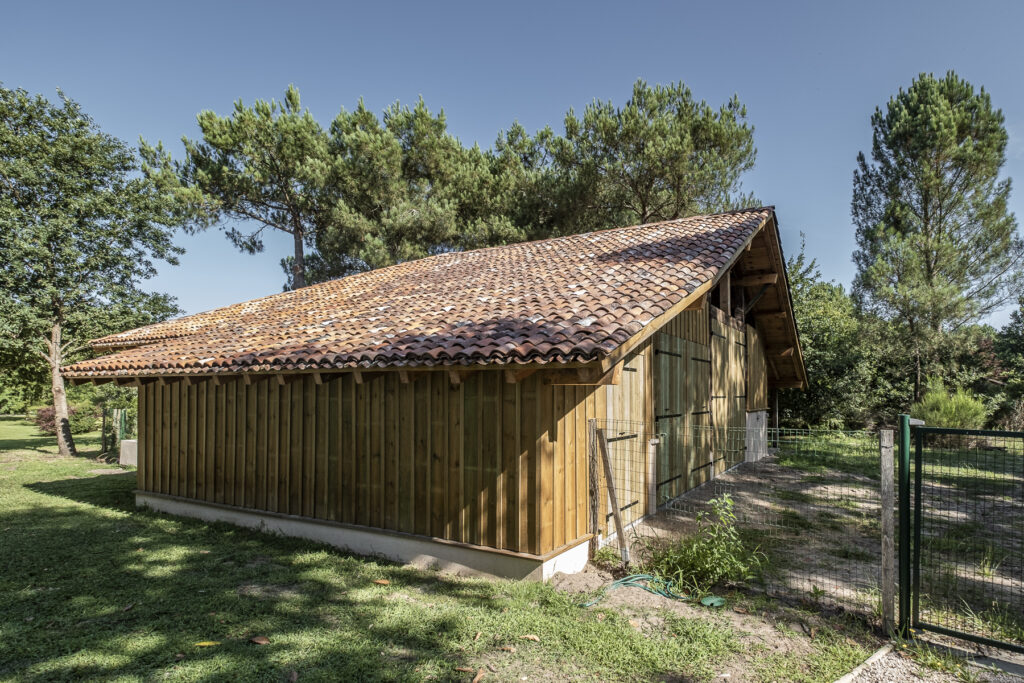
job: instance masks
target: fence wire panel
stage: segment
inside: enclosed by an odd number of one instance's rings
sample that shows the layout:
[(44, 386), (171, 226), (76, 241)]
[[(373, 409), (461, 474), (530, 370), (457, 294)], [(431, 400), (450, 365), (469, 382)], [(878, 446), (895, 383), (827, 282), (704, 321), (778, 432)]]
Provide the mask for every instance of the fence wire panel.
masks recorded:
[[(758, 546), (767, 559), (762, 582), (768, 592), (837, 605), (874, 615), (880, 612), (881, 533), (880, 456), (877, 432), (857, 431), (761, 430), (731, 429), (727, 437), (719, 436), (717, 442), (727, 447), (720, 455), (731, 467), (711, 481), (666, 504), (666, 509), (688, 519), (709, 508), (710, 499), (728, 494), (733, 500), (738, 522), (749, 541)], [(756, 445), (767, 443), (767, 450)]]
[[(617, 505), (621, 523), (628, 541), (632, 541), (641, 530), (637, 528), (642, 519), (655, 511), (656, 503), (653, 491), (649, 452), (653, 452), (655, 463), (660, 440), (657, 435), (648, 430), (643, 422), (619, 420), (593, 419), (591, 438), (599, 440), (591, 445), (591, 453), (596, 462), (594, 466), (600, 486), (598, 494), (598, 520), (599, 545), (619, 543), (614, 518), (615, 509), (611, 501), (613, 493)], [(606, 476), (600, 440), (608, 451), (611, 480)]]
[(915, 430), (914, 459), (914, 625), (933, 627), (969, 637), (997, 641), (1016, 648), (1024, 647), (1024, 434), (919, 428)]

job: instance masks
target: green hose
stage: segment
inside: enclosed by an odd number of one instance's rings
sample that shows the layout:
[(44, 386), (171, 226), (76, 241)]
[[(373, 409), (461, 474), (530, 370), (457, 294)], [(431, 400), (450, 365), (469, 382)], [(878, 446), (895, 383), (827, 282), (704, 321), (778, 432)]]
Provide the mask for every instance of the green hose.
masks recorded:
[(691, 600), (691, 597), (674, 591), (675, 581), (661, 579), (649, 574), (633, 574), (614, 581), (606, 587), (595, 597), (591, 600), (581, 604), (580, 607), (589, 607), (598, 603), (612, 590), (622, 587), (637, 587), (654, 594), (677, 600)]

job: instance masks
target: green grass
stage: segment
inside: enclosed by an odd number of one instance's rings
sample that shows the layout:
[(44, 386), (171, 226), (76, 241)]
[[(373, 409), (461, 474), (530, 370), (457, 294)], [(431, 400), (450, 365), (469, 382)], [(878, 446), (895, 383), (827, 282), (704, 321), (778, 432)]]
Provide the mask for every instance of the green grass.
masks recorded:
[[(715, 661), (737, 651), (736, 634), (723, 624), (674, 616), (663, 627), (643, 632), (616, 609), (580, 609), (572, 598), (544, 584), (465, 579), (347, 555), (308, 542), (137, 511), (133, 508), (134, 473), (94, 461), (96, 440), (78, 439), (84, 457), (60, 458), (47, 439), (15, 420), (2, 420), (0, 430), (0, 681), (33, 681), (96, 678), (107, 680), (286, 680), (296, 671), (300, 680), (466, 680), (472, 676), (455, 668), (493, 665), (495, 680), (551, 678), (704, 680), (713, 675)], [(267, 646), (249, 642), (255, 635), (270, 638)], [(219, 643), (208, 648), (196, 645), (204, 640)], [(537, 635), (539, 642), (521, 639), (526, 634)]]

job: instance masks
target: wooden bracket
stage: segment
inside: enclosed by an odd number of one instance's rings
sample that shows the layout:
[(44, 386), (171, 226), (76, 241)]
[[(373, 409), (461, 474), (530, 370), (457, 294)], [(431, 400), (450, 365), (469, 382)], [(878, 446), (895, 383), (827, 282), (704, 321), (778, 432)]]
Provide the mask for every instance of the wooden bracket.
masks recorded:
[(733, 285), (739, 287), (744, 287), (762, 285), (773, 285), (777, 283), (778, 279), (778, 273), (767, 273), (751, 274), (738, 278), (733, 281)]
[(528, 368), (508, 369), (505, 370), (505, 382), (511, 384), (517, 383), (536, 372), (537, 368), (526, 367)]

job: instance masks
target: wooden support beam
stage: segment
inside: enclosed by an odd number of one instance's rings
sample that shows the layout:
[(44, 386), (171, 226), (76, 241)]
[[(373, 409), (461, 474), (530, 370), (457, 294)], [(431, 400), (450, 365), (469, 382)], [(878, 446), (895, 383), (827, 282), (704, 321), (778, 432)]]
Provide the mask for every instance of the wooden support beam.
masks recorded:
[(602, 385), (619, 384), (621, 380), (622, 370), (624, 363), (621, 362), (609, 370), (602, 373), (600, 367), (572, 369), (556, 369), (546, 372), (544, 379), (544, 385), (564, 385), (568, 386), (577, 385)]
[(702, 296), (695, 298), (684, 310), (688, 311), (693, 310), (699, 310), (703, 309), (706, 299), (706, 295), (702, 295)]
[(775, 349), (767, 350), (766, 354), (776, 358), (788, 358), (792, 357), (795, 351), (795, 347), (788, 347), (783, 349)]
[(352, 373), (356, 384), (361, 385), (364, 380), (362, 372), (358, 370), (353, 370)]
[(314, 384), (319, 386), (323, 384), (323, 378), (321, 372), (315, 372), (311, 374), (313, 374)]
[(762, 285), (772, 285), (777, 283), (778, 279), (778, 273), (754, 273), (738, 278), (733, 281), (733, 285), (739, 287), (746, 287)]
[(763, 296), (768, 289), (769, 285), (765, 283), (744, 307), (743, 310), (743, 315), (746, 316), (753, 308)]
[(788, 311), (769, 311), (767, 312), (761, 312), (757, 313), (757, 318), (760, 320), (780, 320), (785, 321), (788, 317)]
[(399, 379), (401, 384), (410, 384), (410, 376), (408, 371), (403, 369), (398, 370)]
[(720, 308), (728, 314), (731, 315), (732, 311), (731, 302), (731, 271), (726, 271), (722, 277), (719, 284), (719, 298)]
[(509, 369), (505, 370), (505, 382), (511, 384), (516, 384), (537, 371), (537, 368), (519, 368), (517, 369)]
[(449, 369), (448, 372), (449, 381), (453, 386), (457, 386), (461, 384), (462, 379), (463, 375), (463, 371), (455, 369)]
[[(246, 386), (250, 386), (252, 383), (252, 375), (248, 373), (244, 373), (242, 376), (243, 381)], [(319, 373), (316, 374), (319, 376)]]

